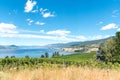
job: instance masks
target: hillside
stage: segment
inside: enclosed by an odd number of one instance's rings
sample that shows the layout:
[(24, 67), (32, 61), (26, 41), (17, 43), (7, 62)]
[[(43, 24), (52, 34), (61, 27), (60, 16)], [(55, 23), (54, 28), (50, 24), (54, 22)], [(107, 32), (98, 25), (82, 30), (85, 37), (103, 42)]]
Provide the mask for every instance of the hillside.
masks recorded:
[(106, 39), (94, 40), (90, 41), (78, 42), (74, 42), (66, 43), (52, 44), (46, 46), (48, 47), (52, 48), (50, 47), (55, 48), (62, 48), (62, 51), (67, 52), (86, 52), (97, 51), (100, 44), (105, 42), (105, 41), (109, 39), (110, 38), (104, 38)]
[(64, 43), (52, 44), (46, 45), (49, 47), (63, 47), (61, 48), (66, 47), (79, 47), (92, 44), (97, 44), (105, 42), (107, 39), (108, 39), (110, 38), (105, 38), (105, 39), (94, 40), (90, 41), (78, 42), (74, 42)]
[(70, 61), (74, 61), (78, 62), (87, 61), (91, 59), (93, 59), (93, 58), (96, 54), (96, 52), (86, 53), (78, 53), (80, 52), (72, 54), (66, 55), (64, 55), (59, 57), (55, 57), (53, 58), (58, 59)]

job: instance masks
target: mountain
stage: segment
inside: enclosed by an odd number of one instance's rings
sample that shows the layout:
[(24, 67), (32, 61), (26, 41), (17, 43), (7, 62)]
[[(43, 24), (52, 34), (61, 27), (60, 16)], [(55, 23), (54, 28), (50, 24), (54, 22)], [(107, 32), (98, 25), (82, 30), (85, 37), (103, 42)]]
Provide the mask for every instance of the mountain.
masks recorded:
[(107, 40), (111, 38), (112, 37), (104, 39), (103, 39), (88, 41), (81, 42), (77, 42), (63, 43), (53, 44), (47, 45), (47, 47), (54, 48), (62, 48), (62, 51), (69, 52), (86, 52), (97, 51), (99, 47), (100, 44), (105, 42)]
[(0, 49), (18, 49), (18, 46), (14, 45), (5, 46), (1, 45), (0, 44)]
[(57, 47), (61, 48), (68, 47), (79, 47), (92, 44), (99, 44), (104, 42), (110, 38), (105, 38), (107, 39), (102, 39), (89, 41), (79, 42), (73, 42), (65, 43), (51, 44), (47, 45), (47, 47)]

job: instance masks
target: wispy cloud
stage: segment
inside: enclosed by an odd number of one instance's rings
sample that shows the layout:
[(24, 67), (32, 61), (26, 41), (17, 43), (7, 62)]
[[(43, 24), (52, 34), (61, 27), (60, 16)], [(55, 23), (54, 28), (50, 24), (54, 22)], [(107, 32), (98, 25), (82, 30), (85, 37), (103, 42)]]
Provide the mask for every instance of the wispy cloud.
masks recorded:
[(37, 13), (38, 12), (37, 8), (36, 10), (30, 11), (33, 13)]
[(33, 13), (37, 13), (38, 11), (38, 6), (35, 7), (37, 8), (31, 11)]
[(44, 30), (40, 30), (40, 33), (45, 33), (45, 31)]
[(28, 0), (27, 0), (26, 4), (24, 8), (24, 12), (28, 12), (27, 13), (32, 11), (34, 6), (38, 3), (36, 1)]
[(30, 25), (35, 21), (31, 19), (27, 19), (28, 25)]
[(119, 16), (120, 12), (120, 11), (116, 9), (117, 10), (113, 10), (112, 14), (112, 18), (113, 16), (114, 18)]
[(66, 36), (71, 33), (71, 31), (63, 30), (52, 30), (54, 31), (49, 31), (45, 34), (55, 35), (62, 36)]
[(32, 25), (33, 24), (43, 26), (41, 25), (45, 25), (45, 23), (40, 21), (35, 21), (32, 19), (29, 18), (25, 20), (28, 22), (28, 25)]
[(101, 21), (96, 24), (96, 25), (100, 25), (103, 24), (103, 21)]
[(59, 30), (61, 29), (57, 30), (53, 30), (49, 31), (41, 30), (36, 31), (26, 30), (17, 29), (17, 27), (13, 24), (4, 23), (0, 23), (0, 37), (11, 38), (27, 38), (34, 39), (32, 38), (37, 39), (44, 39), (56, 41), (69, 42), (76, 41), (80, 41), (93, 40), (105, 38), (110, 36), (111, 35), (102, 36), (104, 35), (90, 36), (91, 37), (80, 35), (81, 36), (75, 35), (71, 35), (71, 31), (67, 30)]
[(37, 25), (41, 25), (41, 26), (46, 24), (43, 22), (38, 21), (34, 23)]
[(50, 17), (54, 17), (54, 15), (55, 17), (54, 12), (51, 12), (47, 9), (40, 8), (40, 11), (42, 15), (42, 17), (46, 18)]
[(89, 39), (92, 40), (97, 40), (107, 38), (113, 35), (97, 35), (95, 36), (90, 36)]
[(77, 41), (86, 41), (87, 39), (87, 37), (80, 35), (82, 36), (77, 36), (75, 37), (79, 40)]
[(114, 29), (118, 28), (118, 25), (114, 23), (109, 23), (111, 24), (106, 25), (101, 28), (101, 30), (107, 30)]

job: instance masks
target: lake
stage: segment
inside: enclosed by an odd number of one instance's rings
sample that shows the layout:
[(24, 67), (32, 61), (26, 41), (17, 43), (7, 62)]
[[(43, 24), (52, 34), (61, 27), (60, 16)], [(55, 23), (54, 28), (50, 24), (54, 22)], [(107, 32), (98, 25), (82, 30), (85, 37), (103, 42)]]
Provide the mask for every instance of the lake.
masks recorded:
[(66, 55), (67, 54), (72, 54), (69, 52), (63, 52), (59, 49), (49, 48), (36, 48), (38, 47), (34, 48), (30, 47), (28, 48), (27, 46), (26, 48), (12, 49), (0, 49), (0, 58), (3, 58), (7, 56), (11, 57), (9, 56), (21, 57), (25, 57), (27, 55), (31, 57), (41, 57), (42, 54), (43, 56), (45, 52), (48, 52), (50, 57), (51, 57), (54, 52), (59, 52), (62, 56), (62, 54)]

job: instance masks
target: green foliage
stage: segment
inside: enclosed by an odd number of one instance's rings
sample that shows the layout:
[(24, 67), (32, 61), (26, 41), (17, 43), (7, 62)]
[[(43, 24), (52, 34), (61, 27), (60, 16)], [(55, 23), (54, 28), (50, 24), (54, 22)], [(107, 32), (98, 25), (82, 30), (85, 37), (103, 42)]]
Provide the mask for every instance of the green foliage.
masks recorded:
[(67, 67), (67, 66), (74, 65), (76, 66), (85, 65), (86, 61), (92, 58), (94, 57), (92, 56), (96, 53), (95, 52), (93, 53), (80, 53), (68, 55), (62, 56), (51, 58), (30, 58), (29, 56), (25, 56), (25, 58), (6, 58), (0, 59), (0, 66), (1, 64), (0, 69), (2, 70), (17, 69), (17, 70), (21, 69), (30, 68), (35, 68), (48, 66), (57, 65), (60, 67), (60, 66), (62, 67), (63, 65)]
[(26, 58), (30, 58), (27, 54), (25, 57)]
[(46, 51), (45, 56), (46, 59), (47, 57), (48, 59), (49, 55)]
[(119, 62), (120, 64), (120, 32), (117, 32), (115, 37), (112, 38), (108, 40), (103, 44), (105, 45), (100, 46), (99, 51), (101, 55), (105, 57), (105, 61), (108, 62), (114, 62), (112, 63)]
[(42, 55), (41, 54), (41, 58), (44, 58), (46, 56)]
[(54, 52), (52, 56), (53, 57), (59, 57), (60, 56), (59, 52)]
[(80, 61), (78, 62), (86, 61), (92, 58), (93, 58), (93, 57), (96, 53), (97, 52), (92, 52), (90, 53), (79, 53), (67, 55), (62, 56), (58, 57), (54, 57), (57, 59), (69, 60), (74, 61)]
[(118, 32), (116, 33), (115, 42), (116, 42), (115, 49), (115, 53), (114, 57), (115, 61), (116, 61), (120, 62), (120, 32)]
[(4, 57), (7, 58), (9, 58), (9, 56)]
[(11, 58), (15, 58), (15, 56), (11, 56)]
[(120, 64), (118, 63), (113, 63), (115, 64), (108, 62), (110, 63), (101, 62), (97, 62), (94, 56), (95, 56), (96, 52), (93, 52), (89, 53), (79, 53), (67, 55), (57, 57), (49, 58), (29, 58), (31, 57), (27, 58), (4, 58), (0, 59), (0, 71), (3, 70), (1, 71), (8, 70), (18, 70), (27, 69), (25, 68), (30, 69), (40, 68), (51, 67), (63, 67), (74, 66), (79, 67), (79, 66), (83, 67), (86, 66), (94, 68), (94, 67), (105, 68), (114, 68), (118, 69), (116, 68), (120, 67)]

